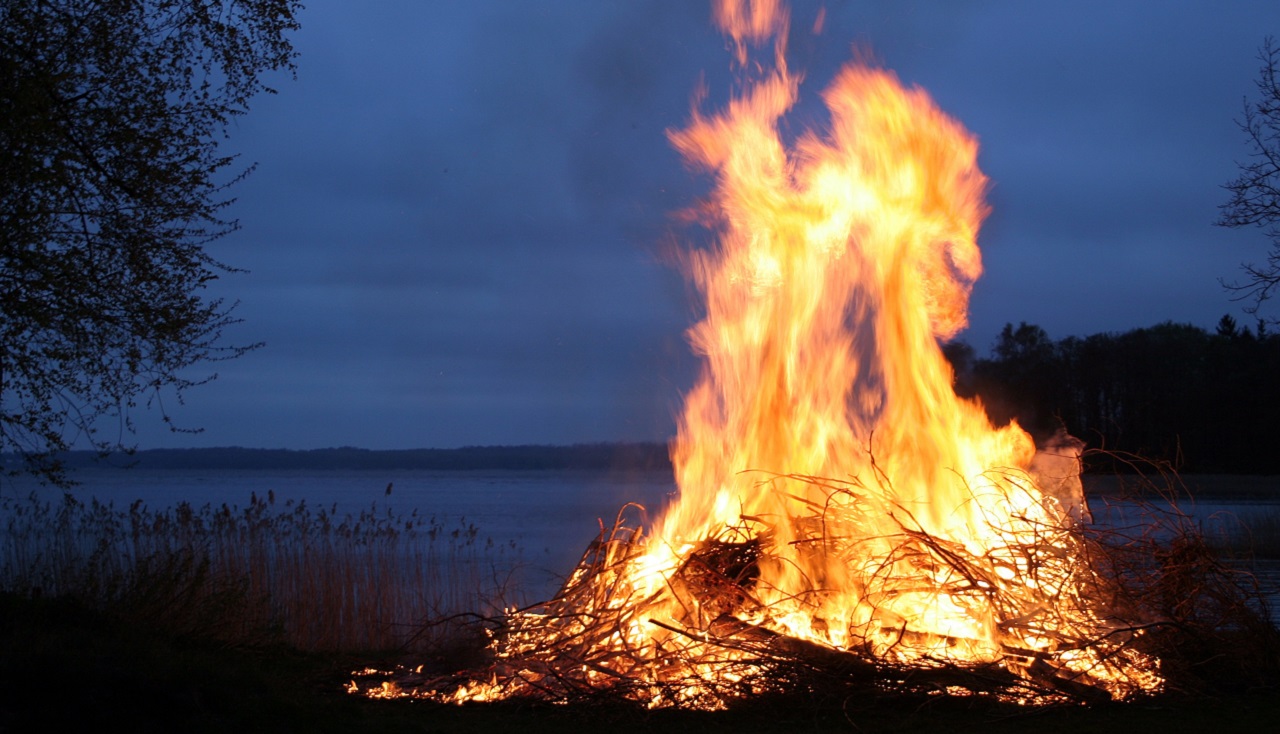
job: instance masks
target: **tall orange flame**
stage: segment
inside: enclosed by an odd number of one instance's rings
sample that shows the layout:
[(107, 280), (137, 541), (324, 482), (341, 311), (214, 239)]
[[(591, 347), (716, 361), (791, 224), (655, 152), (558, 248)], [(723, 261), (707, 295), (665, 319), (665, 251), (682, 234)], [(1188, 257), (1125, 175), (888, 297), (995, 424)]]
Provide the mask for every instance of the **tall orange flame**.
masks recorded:
[(544, 690), (554, 682), (626, 688), (652, 704), (714, 705), (723, 680), (745, 680), (761, 668), (747, 648), (725, 642), (743, 632), (895, 664), (996, 666), (1025, 679), (1049, 680), (1054, 691), (1079, 686), (1123, 697), (1162, 686), (1156, 663), (1128, 643), (1138, 635), (1110, 620), (1063, 496), (1079, 501), (1078, 448), (1069, 444), (1061, 457), (1038, 455), (1029, 435), (1015, 424), (994, 428), (979, 404), (957, 398), (939, 343), (965, 327), (969, 290), (982, 269), (975, 236), (987, 211), (976, 140), (918, 89), (905, 89), (891, 73), (859, 64), (847, 66), (824, 93), (831, 129), (802, 135), (789, 149), (779, 134), (779, 122), (797, 101), (799, 81), (784, 65), (787, 17), (778, 0), (715, 0), (714, 19), (734, 41), (738, 64), (746, 64), (747, 49), (774, 39), (773, 63), (754, 67), (758, 79), (716, 116), (698, 114), (670, 139), (688, 160), (714, 174), (715, 245), (688, 255), (689, 275), (706, 299), (705, 317), (688, 332), (706, 367), (687, 399), (671, 454), (680, 491), (643, 542), (605, 542), (542, 610), (516, 613), (494, 651), (499, 663), (492, 682), (473, 682), (452, 695), (452, 700), (479, 700)]
[[(987, 210), (975, 139), (917, 88), (905, 89), (890, 72), (855, 64), (845, 68), (823, 95), (832, 120), (827, 135), (804, 134), (789, 151), (778, 132), (780, 118), (796, 103), (799, 81), (782, 63), (787, 22), (779, 3), (718, 1), (714, 17), (741, 49), (775, 35), (777, 65), (717, 116), (700, 116), (670, 138), (686, 159), (716, 174), (717, 244), (688, 258), (691, 277), (706, 299), (706, 316), (690, 330), (690, 341), (706, 361), (700, 380), (687, 397), (672, 454), (680, 496), (658, 522), (644, 562), (643, 589), (656, 592), (699, 540), (745, 531), (766, 545), (755, 588), (760, 610), (750, 621), (831, 646), (867, 645), (903, 659), (941, 655), (950, 659), (997, 660), (1010, 649), (1042, 649), (1044, 640), (1009, 623), (1009, 614), (956, 591), (955, 569), (941, 570), (902, 550), (902, 539), (916, 533), (990, 562), (991, 580), (967, 579), (965, 583), (1022, 584), (1042, 601), (1088, 579), (1087, 564), (1075, 558), (1054, 577), (1025, 550), (1050, 555), (1067, 552), (1052, 536), (1072, 522), (1057, 499), (1044, 495), (1030, 471), (1037, 451), (1029, 435), (1015, 424), (993, 428), (980, 405), (957, 397), (939, 343), (964, 328), (970, 287), (983, 269), (975, 238)], [(665, 612), (677, 619), (689, 612), (672, 599)], [(832, 553), (833, 537), (846, 547)]]

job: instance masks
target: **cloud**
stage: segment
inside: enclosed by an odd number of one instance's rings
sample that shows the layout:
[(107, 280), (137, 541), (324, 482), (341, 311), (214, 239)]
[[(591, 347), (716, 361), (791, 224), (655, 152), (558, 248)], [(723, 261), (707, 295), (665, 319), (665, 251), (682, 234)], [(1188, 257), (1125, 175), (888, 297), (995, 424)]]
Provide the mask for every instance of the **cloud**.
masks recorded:
[[(260, 169), (235, 190), (243, 230), (215, 244), (212, 254), (252, 273), (225, 277), (212, 292), (243, 303), (231, 341), (267, 341), (267, 348), (218, 367), (222, 379), (191, 394), (182, 422), (210, 427), (202, 437), (170, 436), (144, 424), (143, 445), (410, 446), (664, 438), (695, 367), (682, 336), (695, 310), (681, 276), (661, 261), (663, 248), (707, 236), (678, 226), (670, 214), (691, 204), (711, 181), (689, 172), (668, 144), (666, 132), (687, 122), (694, 87), (706, 84), (705, 109), (716, 110), (734, 91), (728, 56), (702, 2), (649, 0), (581, 3), (327, 3), (307, 9), (299, 36), (299, 75), (236, 122), (231, 144)], [(801, 101), (787, 131), (823, 120), (819, 93), (858, 43), (979, 135), (994, 211), (981, 237), (987, 273), (974, 289), (971, 342), (984, 349), (1005, 321), (1041, 323), (1054, 337), (1141, 326), (1171, 318), (1209, 326), (1233, 306), (1216, 283), (1242, 260), (1260, 258), (1263, 243), (1212, 227), (1223, 184), (1246, 151), (1232, 123), (1256, 73), (1255, 48), (1268, 28), (1280, 27), (1280, 9), (1272, 2), (1219, 3), (797, 2), (790, 43), (792, 66), (807, 71)], [(826, 30), (815, 37), (810, 28), (820, 6), (826, 6)]]

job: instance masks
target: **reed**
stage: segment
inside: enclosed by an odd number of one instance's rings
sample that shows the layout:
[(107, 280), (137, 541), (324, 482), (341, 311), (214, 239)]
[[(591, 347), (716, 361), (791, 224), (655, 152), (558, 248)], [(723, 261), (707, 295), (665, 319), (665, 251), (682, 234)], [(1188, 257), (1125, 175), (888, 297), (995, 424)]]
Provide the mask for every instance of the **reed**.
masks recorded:
[(0, 498), (0, 590), (33, 597), (69, 597), (172, 633), (234, 644), (282, 643), (312, 651), (433, 650), (454, 642), (460, 628), (446, 621), (465, 614), (489, 615), (514, 602), (521, 551), (513, 544), (496, 544), (464, 519), (452, 522), (414, 512), (404, 516), (373, 505), (356, 514), (340, 514), (335, 506), (317, 509), (302, 502), (277, 505), (272, 494), (251, 497), (247, 507), (179, 504), (170, 509), (152, 510), (137, 502), (125, 508), (66, 494), (60, 502), (28, 498)]
[(1214, 540), (1224, 551), (1242, 554), (1257, 559), (1280, 559), (1280, 508), (1272, 506), (1256, 508), (1227, 519), (1221, 533)]

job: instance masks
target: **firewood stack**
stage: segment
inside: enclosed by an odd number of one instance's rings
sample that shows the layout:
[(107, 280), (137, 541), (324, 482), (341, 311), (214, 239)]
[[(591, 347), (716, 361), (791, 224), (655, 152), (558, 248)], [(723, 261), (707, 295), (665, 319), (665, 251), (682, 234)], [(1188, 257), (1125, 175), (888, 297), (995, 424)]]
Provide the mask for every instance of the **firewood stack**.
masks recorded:
[[(885, 698), (967, 697), (1039, 705), (1141, 698), (1165, 690), (1197, 691), (1240, 676), (1280, 676), (1280, 637), (1262, 615), (1257, 591), (1207, 550), (1192, 526), (1175, 517), (1173, 527), (1137, 537), (1083, 526), (1057, 528), (1034, 542), (1071, 545), (1069, 553), (1045, 553), (1043, 548), (1004, 549), (1001, 560), (1018, 551), (1045, 559), (1033, 572), (1043, 580), (1065, 573), (1083, 575), (1036, 598), (1037, 585), (1001, 579), (997, 562), (914, 528), (902, 527), (894, 540), (894, 557), (928, 573), (913, 588), (944, 578), (940, 593), (994, 609), (1001, 638), (995, 654), (979, 660), (947, 653), (983, 642), (933, 633), (885, 608), (875, 610), (863, 636), (840, 648), (793, 636), (774, 623), (775, 611), (762, 601), (762, 566), (778, 563), (769, 527), (753, 521), (692, 545), (658, 591), (639, 592), (631, 574), (649, 549), (649, 539), (620, 522), (592, 543), (557, 595), (549, 601), (487, 621), (491, 640), (488, 664), (479, 669), (427, 674), (422, 666), (357, 674), (349, 690), (369, 697), (410, 696), (455, 702), (524, 698), (558, 702), (624, 700), (652, 707), (723, 708), (747, 697), (801, 692), (840, 700), (854, 694)], [(868, 578), (866, 595), (890, 600), (902, 577)], [(1188, 564), (1167, 563), (1170, 546), (1201, 549)], [(1052, 564), (1067, 557), (1091, 560), (1083, 569), (1053, 569)], [(826, 553), (843, 553), (839, 537), (810, 544)], [(1082, 623), (1074, 611), (1086, 605), (1098, 621)], [(1171, 585), (1187, 591), (1175, 607), (1168, 600)], [(814, 629), (833, 623), (814, 616)], [(904, 649), (939, 651), (905, 656)], [(1201, 669), (1213, 671), (1213, 678), (1197, 677)], [(1038, 649), (1020, 641), (1041, 639)]]

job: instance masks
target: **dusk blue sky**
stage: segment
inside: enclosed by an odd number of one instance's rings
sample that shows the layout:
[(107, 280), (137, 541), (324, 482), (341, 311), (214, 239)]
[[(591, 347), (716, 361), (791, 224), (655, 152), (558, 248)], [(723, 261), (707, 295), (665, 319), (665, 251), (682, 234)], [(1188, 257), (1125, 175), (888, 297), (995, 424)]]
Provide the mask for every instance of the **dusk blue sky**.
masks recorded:
[[(691, 233), (671, 217), (709, 185), (671, 150), (665, 132), (688, 121), (693, 90), (705, 78), (708, 110), (720, 107), (731, 90), (730, 57), (703, 0), (458, 1), (311, 0), (301, 18), (297, 80), (275, 79), (279, 95), (260, 97), (232, 129), (229, 147), (259, 169), (234, 190), (242, 230), (212, 245), (213, 256), (249, 272), (221, 278), (212, 294), (241, 302), (226, 341), (267, 345), (237, 360), (213, 365), (219, 379), (164, 405), (179, 426), (204, 428), (201, 434), (168, 433), (155, 410), (136, 413), (140, 448), (216, 446), (409, 448), (667, 439), (697, 364), (683, 338), (697, 311), (683, 277), (663, 261), (662, 252)], [(1211, 328), (1225, 312), (1250, 322), (1218, 283), (1267, 251), (1263, 233), (1213, 227), (1223, 189), (1248, 151), (1235, 123), (1258, 74), (1257, 50), (1266, 34), (1280, 34), (1280, 4), (1274, 0), (1199, 2), (932, 2), (827, 0), (824, 32), (810, 33), (819, 3), (793, 2), (790, 64), (806, 71), (803, 100), (788, 124), (793, 131), (822, 121), (818, 95), (857, 43), (910, 84), (919, 84), (978, 137), (993, 210), (979, 239), (986, 271), (972, 293), (971, 327), (960, 336), (984, 354), (1005, 322), (1039, 324), (1055, 339), (1175, 321)]]

